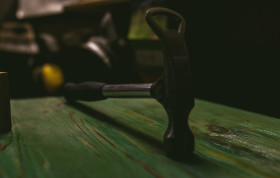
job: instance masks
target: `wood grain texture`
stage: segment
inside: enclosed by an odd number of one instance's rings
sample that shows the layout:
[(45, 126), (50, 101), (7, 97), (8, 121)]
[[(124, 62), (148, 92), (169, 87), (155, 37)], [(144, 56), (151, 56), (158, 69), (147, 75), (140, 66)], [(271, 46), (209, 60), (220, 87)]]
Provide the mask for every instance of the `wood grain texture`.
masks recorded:
[(280, 120), (203, 101), (196, 99), (196, 105), (190, 116), (190, 125), (196, 140), (196, 156), (188, 161), (180, 162), (172, 160), (165, 156), (162, 147), (162, 138), (167, 125), (167, 116), (161, 105), (152, 99), (111, 99), (95, 102), (81, 102), (74, 105), (67, 105), (62, 98), (42, 98), (38, 99), (15, 100), (11, 101), (13, 127), (12, 132), (0, 136), (0, 177), (247, 177), (251, 176), (258, 177), (280, 177), (280, 133), (279, 128)]

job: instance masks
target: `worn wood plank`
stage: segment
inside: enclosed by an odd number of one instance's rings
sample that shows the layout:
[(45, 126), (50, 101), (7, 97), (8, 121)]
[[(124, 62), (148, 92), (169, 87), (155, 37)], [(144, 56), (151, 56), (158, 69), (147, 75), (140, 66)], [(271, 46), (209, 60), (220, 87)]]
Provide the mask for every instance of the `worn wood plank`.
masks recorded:
[(162, 136), (166, 128), (167, 116), (161, 105), (151, 99), (111, 99), (95, 102), (80, 102), (74, 105), (67, 105), (62, 98), (41, 98), (37, 99), (14, 100), (11, 102), (13, 127), (12, 132), (0, 136), (0, 177), (133, 177), (238, 177), (258, 176), (263, 177), (276, 177), (280, 175), (280, 133), (279, 129), (280, 120), (203, 101), (196, 99), (196, 105), (190, 116), (190, 125), (196, 139), (196, 157), (186, 162), (180, 162), (172, 160), (166, 157), (162, 149)]

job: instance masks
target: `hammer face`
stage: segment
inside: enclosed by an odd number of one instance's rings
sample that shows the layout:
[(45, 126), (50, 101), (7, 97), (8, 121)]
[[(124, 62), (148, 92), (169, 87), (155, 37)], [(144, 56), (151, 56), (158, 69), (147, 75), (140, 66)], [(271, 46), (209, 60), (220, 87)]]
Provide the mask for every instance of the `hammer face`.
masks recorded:
[(187, 158), (191, 156), (194, 150), (194, 137), (189, 128), (188, 125), (187, 119), (190, 111), (186, 110), (186, 108), (174, 108), (170, 106), (165, 106), (165, 108), (167, 112), (169, 120), (169, 125), (165, 133), (164, 138), (164, 149), (167, 155), (174, 158), (179, 159), (183, 159)]
[(191, 90), (179, 91), (182, 89), (174, 90), (170, 90), (166, 85), (170, 84), (165, 80), (164, 81), (164, 74), (161, 79), (153, 84), (151, 92), (152, 96), (158, 100), (162, 104), (166, 111), (168, 116), (168, 127), (164, 135), (164, 149), (167, 155), (173, 158), (178, 159), (184, 159), (189, 158), (192, 154), (194, 150), (194, 137), (188, 126), (188, 117), (190, 112), (194, 105), (194, 99), (191, 94)]

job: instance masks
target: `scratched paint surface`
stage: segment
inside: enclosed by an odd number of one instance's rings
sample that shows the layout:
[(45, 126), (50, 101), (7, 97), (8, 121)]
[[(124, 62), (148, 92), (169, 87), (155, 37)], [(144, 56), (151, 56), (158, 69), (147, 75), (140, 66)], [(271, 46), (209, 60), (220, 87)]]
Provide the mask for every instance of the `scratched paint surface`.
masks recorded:
[(187, 161), (180, 162), (167, 158), (162, 150), (162, 136), (166, 130), (167, 116), (161, 105), (151, 99), (112, 99), (95, 102), (80, 102), (74, 105), (69, 105), (61, 98), (42, 98), (38, 99), (15, 100), (11, 101), (12, 113), (13, 131), (0, 136), (0, 177), (238, 177), (258, 176), (263, 177), (280, 177), (280, 120), (219, 105), (199, 100), (196, 101), (196, 105), (191, 114), (189, 123), (195, 136), (196, 146), (195, 157)]

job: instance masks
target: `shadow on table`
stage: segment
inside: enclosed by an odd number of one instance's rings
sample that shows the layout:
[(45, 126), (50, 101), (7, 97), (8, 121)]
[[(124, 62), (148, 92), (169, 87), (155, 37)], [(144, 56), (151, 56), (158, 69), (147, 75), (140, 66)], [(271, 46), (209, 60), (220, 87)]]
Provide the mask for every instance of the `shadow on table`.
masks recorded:
[[(73, 107), (86, 114), (100, 121), (105, 122), (115, 127), (117, 127), (121, 130), (127, 132), (144, 141), (161, 151), (163, 152), (163, 142), (162, 142), (157, 139), (153, 137), (140, 132), (133, 128), (121, 123), (110, 117), (101, 112), (98, 111), (90, 107), (80, 103), (76, 102), (67, 102), (66, 105)], [(187, 158), (176, 159), (176, 161), (185, 162), (183, 163), (192, 164), (198, 164), (206, 161), (194, 154), (193, 155)]]
[(136, 130), (135, 129), (123, 124), (104, 114), (92, 108), (80, 103), (75, 102), (67, 103), (66, 104), (75, 108), (94, 118), (99, 120), (100, 121), (105, 122), (109, 124), (119, 128), (119, 129), (129, 133), (142, 140), (157, 148), (158, 149), (162, 150), (163, 146), (163, 143), (155, 138), (140, 132)]

